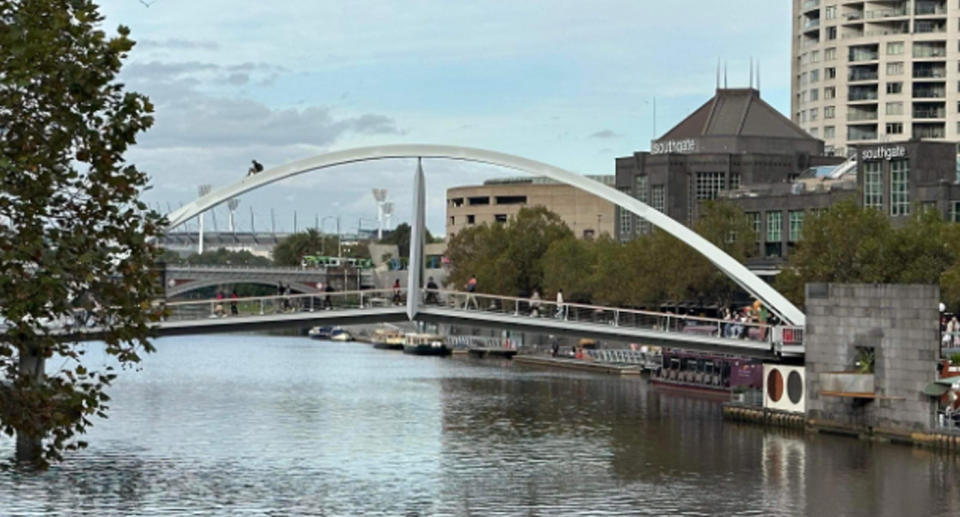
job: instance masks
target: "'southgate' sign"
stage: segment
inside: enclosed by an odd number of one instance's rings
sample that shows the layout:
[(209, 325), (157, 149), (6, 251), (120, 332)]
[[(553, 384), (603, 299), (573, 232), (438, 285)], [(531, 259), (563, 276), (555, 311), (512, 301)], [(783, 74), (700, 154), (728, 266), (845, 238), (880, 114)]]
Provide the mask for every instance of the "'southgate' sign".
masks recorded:
[(900, 145), (898, 146), (878, 146), (874, 148), (866, 149), (861, 152), (861, 157), (863, 161), (890, 160), (896, 158), (901, 158), (907, 155), (905, 146)]
[(651, 154), (685, 153), (691, 153), (696, 151), (696, 140), (692, 139), (684, 139), (682, 140), (670, 140), (655, 142), (652, 143), (651, 150)]

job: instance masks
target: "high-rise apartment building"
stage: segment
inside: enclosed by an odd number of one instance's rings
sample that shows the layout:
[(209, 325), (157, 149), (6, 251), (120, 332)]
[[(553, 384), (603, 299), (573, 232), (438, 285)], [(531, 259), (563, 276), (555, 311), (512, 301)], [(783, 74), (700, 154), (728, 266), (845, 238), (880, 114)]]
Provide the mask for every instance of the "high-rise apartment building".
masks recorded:
[(792, 82), (791, 119), (811, 135), (824, 141), (828, 151), (840, 155), (849, 155), (854, 144), (921, 139), (960, 140), (960, 0), (793, 0)]

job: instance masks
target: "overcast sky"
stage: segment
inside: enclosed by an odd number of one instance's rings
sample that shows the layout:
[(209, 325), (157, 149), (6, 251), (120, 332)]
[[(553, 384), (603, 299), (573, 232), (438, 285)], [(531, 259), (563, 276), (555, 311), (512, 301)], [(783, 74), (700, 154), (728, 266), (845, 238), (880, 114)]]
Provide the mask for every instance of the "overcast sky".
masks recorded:
[[(155, 188), (145, 194), (149, 203), (165, 210), (196, 198), (199, 183), (221, 187), (241, 179), (253, 157), (269, 167), (329, 151), (371, 145), (411, 143), (462, 145), (515, 154), (585, 174), (613, 174), (614, 158), (648, 149), (653, 132), (653, 101), (656, 97), (656, 131), (662, 134), (714, 94), (717, 59), (727, 61), (729, 86), (747, 86), (750, 57), (761, 64), (763, 98), (785, 114), (789, 111), (790, 3), (782, 0), (642, 0), (524, 1), (288, 0), (268, 2), (248, 0), (102, 0), (108, 32), (120, 24), (129, 26), (138, 44), (125, 64), (123, 79), (129, 87), (149, 95), (156, 106), (156, 123), (127, 157), (152, 175)], [(332, 233), (338, 215), (344, 232), (376, 225), (376, 206), (370, 188), (386, 188), (396, 207), (393, 224), (409, 219), (414, 162), (397, 160), (334, 168), (273, 184), (243, 196), (237, 213), (241, 230), (249, 230), (251, 206), (258, 230), (269, 230), (271, 208), (275, 213), (277, 230), (291, 230), (296, 210), (300, 228), (326, 216), (324, 228)], [(431, 160), (426, 163), (429, 228), (443, 234), (445, 189), (452, 186), (477, 184), (493, 176), (518, 176), (515, 172), (479, 165)], [(226, 208), (219, 207), (216, 215), (219, 229), (226, 229)]]

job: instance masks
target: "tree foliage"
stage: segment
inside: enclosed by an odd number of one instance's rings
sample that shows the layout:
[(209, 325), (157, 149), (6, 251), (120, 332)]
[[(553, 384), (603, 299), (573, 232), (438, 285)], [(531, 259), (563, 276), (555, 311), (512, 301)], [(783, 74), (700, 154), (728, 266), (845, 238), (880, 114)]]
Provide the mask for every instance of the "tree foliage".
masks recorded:
[(919, 210), (900, 226), (894, 226), (881, 211), (870, 208), (861, 208), (851, 200), (833, 206), (825, 212), (806, 219), (800, 241), (790, 255), (788, 265), (777, 278), (776, 288), (798, 305), (804, 302), (804, 284), (812, 282), (875, 283), (911, 283), (940, 284), (943, 299), (955, 306), (960, 300), (960, 290), (956, 281), (960, 279), (960, 234), (956, 225), (945, 222), (937, 211)]
[[(716, 267), (684, 243), (662, 231), (654, 231), (627, 243), (619, 243), (606, 234), (594, 240), (578, 240), (556, 215), (542, 208), (524, 209), (506, 224), (484, 225), (464, 229), (449, 240), (447, 252), (454, 269), (450, 277), (454, 286), (462, 286), (471, 274), (476, 274), (482, 291), (510, 295), (526, 295), (537, 287), (544, 296), (553, 297), (559, 289), (563, 289), (567, 301), (622, 306), (654, 306), (669, 300), (696, 300), (703, 304), (728, 302), (737, 289)], [(751, 224), (735, 206), (722, 203), (706, 203), (703, 208), (704, 217), (694, 225), (699, 233), (742, 262), (756, 250), (756, 236)]]
[[(150, 307), (159, 287), (152, 267), (158, 252), (148, 241), (159, 233), (161, 218), (137, 199), (149, 177), (124, 161), (123, 155), (139, 133), (152, 125), (152, 107), (146, 97), (126, 90), (115, 80), (126, 54), (134, 45), (127, 28), (120, 26), (116, 36), (108, 36), (98, 27), (103, 18), (90, 0), (0, 0), (0, 269), (0, 314), (10, 328), (0, 338), (0, 429), (7, 434), (45, 442), (39, 458), (33, 458), (41, 467), (61, 458), (63, 451), (85, 446), (76, 436), (85, 432), (93, 415), (105, 417), (109, 398), (104, 392), (116, 375), (110, 366), (98, 371), (81, 364), (82, 347), (51, 335), (52, 322), (62, 322), (72, 329), (84, 323), (102, 327), (105, 349), (123, 365), (139, 362), (141, 352), (154, 350), (148, 339), (148, 323), (159, 315)], [(32, 371), (21, 366), (37, 358), (59, 357), (56, 370), (43, 373), (37, 361)]]
[[(398, 252), (400, 257), (409, 257), (410, 240), (412, 233), (412, 227), (407, 223), (400, 223), (397, 227), (377, 243), (381, 244), (394, 245), (398, 246)], [(428, 243), (437, 242), (428, 229), (425, 229), (424, 243)]]
[(275, 246), (273, 254), (273, 263), (278, 266), (299, 266), (304, 256), (311, 255), (317, 255), (336, 256), (342, 250), (344, 257), (370, 258), (369, 250), (366, 244), (362, 243), (349, 244), (340, 241), (340, 237), (336, 235), (319, 234), (314, 228), (307, 231), (290, 235), (282, 240)]

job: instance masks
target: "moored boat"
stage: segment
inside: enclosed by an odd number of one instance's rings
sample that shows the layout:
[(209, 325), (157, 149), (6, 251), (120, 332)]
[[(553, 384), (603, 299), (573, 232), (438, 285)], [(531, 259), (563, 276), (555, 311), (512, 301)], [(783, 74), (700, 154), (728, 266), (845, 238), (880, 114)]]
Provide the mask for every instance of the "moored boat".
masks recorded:
[(437, 334), (419, 333), (406, 333), (403, 348), (404, 353), (419, 355), (428, 355), (445, 356), (451, 354), (451, 349), (447, 346), (445, 336)]
[(352, 341), (353, 339), (352, 335), (347, 331), (340, 327), (320, 326), (311, 328), (308, 332), (308, 336), (313, 339), (335, 341)]
[(688, 390), (728, 393), (732, 390), (762, 389), (763, 371), (762, 363), (756, 360), (724, 354), (711, 354), (669, 349), (663, 349), (661, 367), (651, 375), (650, 382), (664, 387)]
[(375, 348), (379, 349), (398, 350), (403, 350), (405, 342), (405, 338), (403, 334), (399, 329), (389, 328), (382, 328), (376, 330), (371, 338), (371, 342)]

